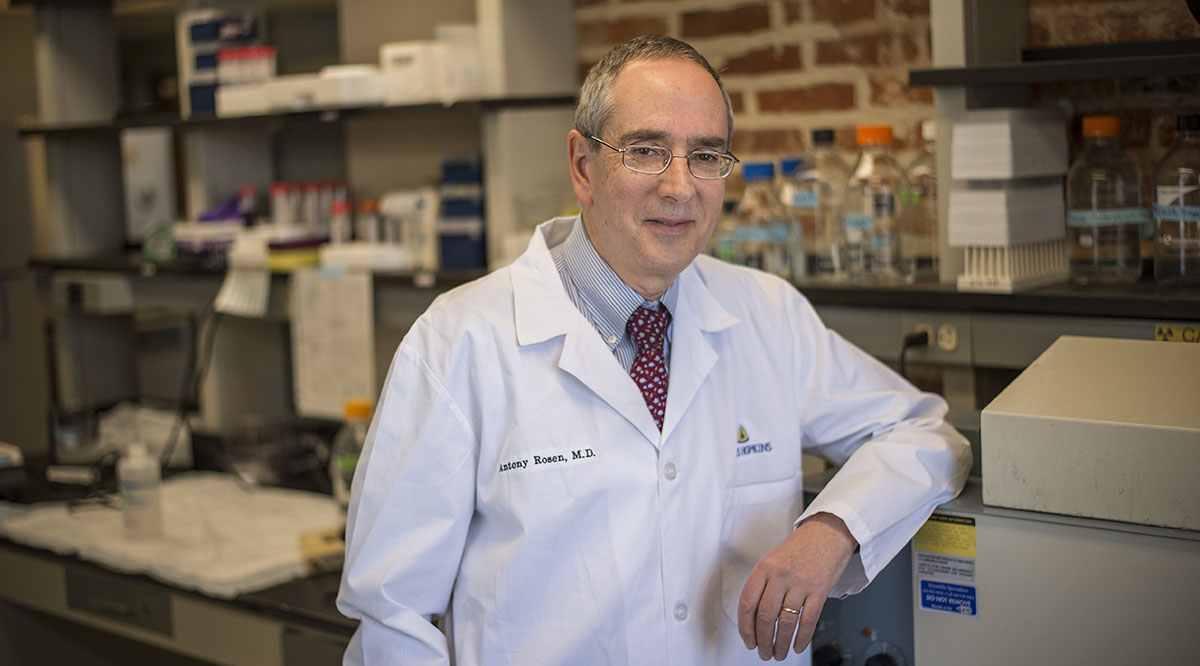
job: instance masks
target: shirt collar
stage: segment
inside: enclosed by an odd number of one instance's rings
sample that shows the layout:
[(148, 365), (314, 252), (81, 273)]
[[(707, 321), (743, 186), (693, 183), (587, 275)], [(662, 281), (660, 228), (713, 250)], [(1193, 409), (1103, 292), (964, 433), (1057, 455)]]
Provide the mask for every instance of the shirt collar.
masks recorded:
[(665, 305), (668, 311), (674, 313), (678, 297), (678, 278), (674, 281), (658, 302), (649, 302), (623, 281), (610, 266), (596, 251), (579, 216), (571, 232), (562, 245), (562, 257), (568, 272), (581, 296), (594, 310), (599, 319), (595, 324), (606, 341), (615, 336), (619, 339), (625, 335), (626, 323), (635, 309), (643, 305), (656, 310), (659, 302)]

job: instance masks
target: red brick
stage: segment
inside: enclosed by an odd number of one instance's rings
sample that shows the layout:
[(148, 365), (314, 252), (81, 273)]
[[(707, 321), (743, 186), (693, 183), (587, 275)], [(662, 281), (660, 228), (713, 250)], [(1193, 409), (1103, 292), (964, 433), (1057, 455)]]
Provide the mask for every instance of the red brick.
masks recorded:
[(796, 111), (842, 110), (855, 108), (855, 93), (853, 84), (827, 83), (807, 87), (758, 92), (757, 96), (759, 111), (766, 113), (772, 113)]
[(728, 58), (721, 70), (722, 75), (743, 74), (755, 74), (768, 72), (791, 71), (802, 69), (802, 65), (799, 47), (794, 45), (781, 48), (769, 47), (748, 52)]
[(929, 16), (930, 12), (930, 0), (884, 0), (884, 6), (893, 13), (899, 15), (913, 17)]
[(753, 130), (735, 130), (733, 137), (733, 149), (735, 153), (750, 154), (772, 154), (799, 153), (805, 151), (805, 144), (803, 133), (797, 129), (757, 129)]
[(785, 0), (783, 7), (785, 15), (785, 22), (789, 24), (794, 23), (802, 22), (803, 18), (801, 4), (799, 0)]
[(1029, 20), (1027, 36), (1027, 42), (1030, 47), (1042, 47), (1051, 44), (1051, 34), (1049, 29), (1043, 21), (1037, 19), (1031, 14)]
[(829, 41), (817, 42), (817, 65), (853, 64), (863, 66), (919, 66), (928, 64), (927, 48), (923, 49), (920, 39), (928, 43), (928, 32), (919, 36), (912, 34), (875, 33)]
[(684, 13), (682, 17), (682, 35), (684, 39), (710, 37), (714, 36), (739, 33), (749, 33), (768, 29), (770, 22), (767, 4), (747, 4), (726, 10), (700, 11)]
[(744, 108), (744, 93), (740, 92), (731, 91), (727, 91), (729, 95), (732, 109), (735, 114), (743, 113)]
[(645, 17), (627, 17), (610, 21), (597, 21), (576, 23), (577, 37), (580, 45), (591, 46), (600, 46), (619, 43), (644, 34), (665, 34), (667, 30), (665, 19)]
[(1094, 12), (1089, 9), (1080, 9), (1069, 14), (1055, 17), (1052, 45), (1075, 45), (1189, 38), (1200, 37), (1200, 27), (1187, 10), (1186, 6), (1181, 2), (1176, 5), (1123, 11), (1113, 10)]
[(875, 18), (875, 0), (812, 0), (812, 20), (816, 22), (827, 22), (839, 25)]
[(927, 86), (913, 88), (908, 85), (908, 79), (907, 70), (893, 70), (869, 73), (869, 77), (871, 92), (870, 97), (872, 105), (889, 107), (896, 106), (925, 105), (933, 105), (933, 99), (932, 88)]

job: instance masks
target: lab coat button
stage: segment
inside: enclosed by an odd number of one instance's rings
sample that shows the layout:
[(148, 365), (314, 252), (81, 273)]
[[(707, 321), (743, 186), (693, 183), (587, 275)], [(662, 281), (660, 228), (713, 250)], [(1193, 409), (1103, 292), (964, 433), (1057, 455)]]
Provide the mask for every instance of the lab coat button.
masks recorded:
[(674, 616), (677, 621), (683, 621), (687, 619), (688, 614), (688, 610), (686, 605), (682, 603), (677, 603), (674, 609)]
[(674, 480), (677, 475), (677, 469), (674, 463), (668, 463), (664, 466), (663, 473), (666, 479), (670, 480)]

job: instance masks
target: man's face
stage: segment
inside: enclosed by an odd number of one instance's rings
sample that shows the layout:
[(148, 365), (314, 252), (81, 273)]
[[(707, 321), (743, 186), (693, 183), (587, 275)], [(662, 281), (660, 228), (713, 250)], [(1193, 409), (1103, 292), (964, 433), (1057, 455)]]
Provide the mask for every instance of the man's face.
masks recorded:
[[(590, 241), (618, 275), (645, 298), (657, 298), (706, 246), (721, 211), (725, 180), (702, 180), (690, 175), (686, 159), (675, 157), (663, 174), (654, 175), (631, 172), (622, 165), (622, 155), (601, 145), (595, 153), (586, 138), (572, 131), (570, 151), (572, 174)], [(636, 61), (625, 66), (613, 83), (614, 112), (599, 138), (620, 149), (632, 144), (663, 146), (679, 156), (697, 149), (728, 150), (726, 108), (718, 85), (704, 68), (686, 60)]]

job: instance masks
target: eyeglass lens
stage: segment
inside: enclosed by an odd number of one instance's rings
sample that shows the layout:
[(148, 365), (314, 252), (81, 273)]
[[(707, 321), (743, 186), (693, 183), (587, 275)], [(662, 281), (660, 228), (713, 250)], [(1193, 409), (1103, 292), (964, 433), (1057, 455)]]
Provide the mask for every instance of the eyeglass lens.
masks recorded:
[[(636, 145), (626, 147), (623, 154), (625, 165), (632, 170), (649, 173), (660, 173), (665, 170), (673, 155), (667, 149), (657, 146), (644, 146)], [(713, 151), (695, 151), (687, 156), (689, 170), (694, 176), (702, 178), (720, 178), (726, 176), (731, 169), (733, 160), (729, 157)]]

